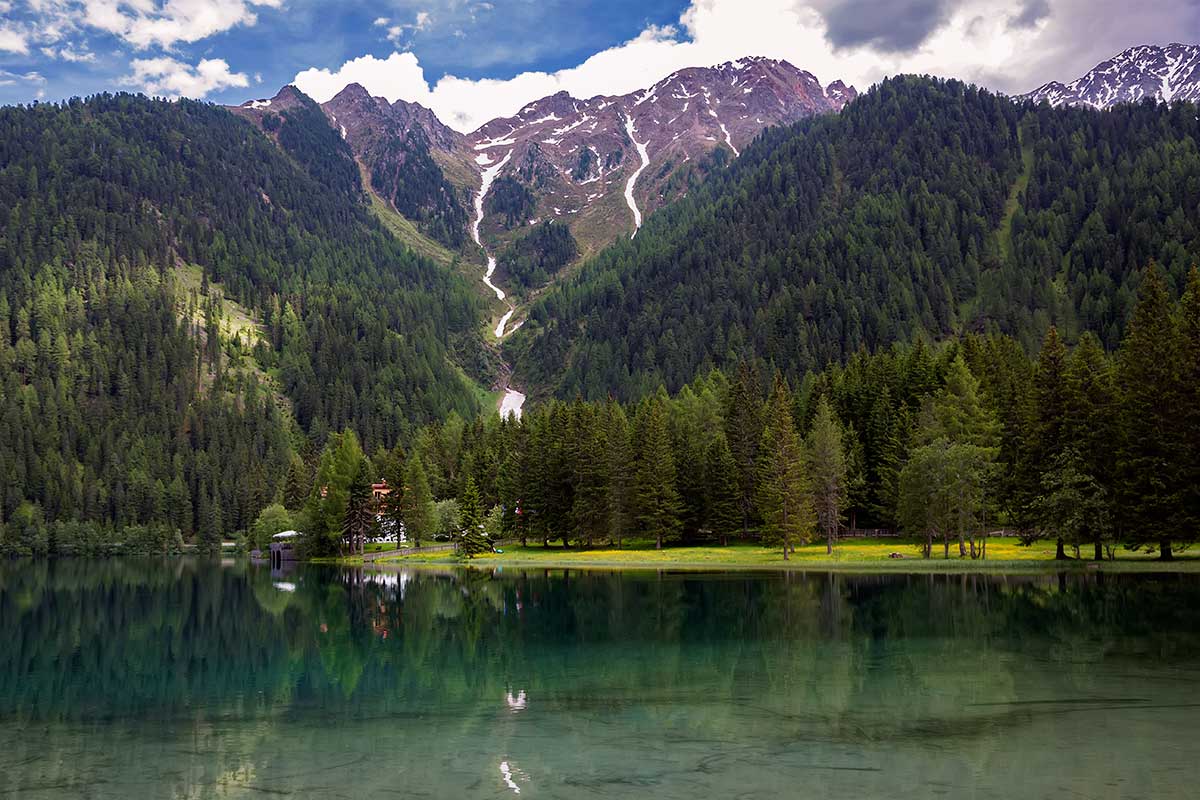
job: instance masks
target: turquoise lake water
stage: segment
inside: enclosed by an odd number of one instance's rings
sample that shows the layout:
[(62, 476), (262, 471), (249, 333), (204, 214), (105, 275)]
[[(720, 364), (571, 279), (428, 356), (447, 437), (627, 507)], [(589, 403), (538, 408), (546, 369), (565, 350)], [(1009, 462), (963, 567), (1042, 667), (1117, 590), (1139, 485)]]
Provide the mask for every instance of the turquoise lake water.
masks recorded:
[(1199, 796), (1200, 716), (1200, 575), (958, 576), (785, 573), (405, 572), (302, 568), (283, 574), (231, 562), (110, 560), (0, 563), (0, 797), (41, 798), (506, 798), (1186, 798)]

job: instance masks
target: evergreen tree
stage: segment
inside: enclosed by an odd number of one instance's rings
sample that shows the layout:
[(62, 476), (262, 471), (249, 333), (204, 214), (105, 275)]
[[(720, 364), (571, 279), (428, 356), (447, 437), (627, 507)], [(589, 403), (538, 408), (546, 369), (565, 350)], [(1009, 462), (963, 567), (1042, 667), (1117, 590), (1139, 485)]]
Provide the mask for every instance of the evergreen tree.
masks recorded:
[(608, 500), (610, 485), (608, 450), (605, 429), (598, 414), (598, 409), (591, 405), (580, 402), (574, 405), (575, 428), (571, 440), (572, 451), (570, 458), (573, 463), (575, 490), (571, 513), (572, 525), (577, 537), (590, 547), (596, 539), (607, 534), (610, 526), (607, 516), (609, 507)]
[(637, 447), (635, 488), (638, 520), (642, 533), (654, 537), (657, 550), (678, 534), (680, 529), (680, 501), (676, 487), (676, 473), (666, 416), (666, 402), (660, 395), (650, 397), (639, 406), (635, 427), (637, 431)]
[(704, 479), (705, 513), (705, 527), (719, 538), (721, 545), (727, 545), (729, 535), (736, 535), (743, 521), (740, 504), (739, 476), (736, 463), (724, 435), (717, 435), (710, 441), (706, 454)]
[[(341, 549), (343, 530), (351, 490), (365, 459), (356, 434), (349, 430), (341, 434), (330, 434), (327, 445), (321, 456), (315, 484), (306, 509), (311, 530), (306, 532), (308, 536), (307, 543), (314, 554), (328, 554)], [(370, 497), (370, 479), (364, 475), (367, 496)]]
[[(1034, 416), (1028, 454), (1023, 465), (1028, 472), (1027, 481), (1033, 488), (1033, 496), (1026, 502), (1036, 504), (1039, 491), (1045, 484), (1047, 474), (1058, 469), (1068, 443), (1070, 390), (1067, 374), (1067, 353), (1055, 327), (1050, 327), (1042, 346), (1034, 375), (1033, 394), (1033, 406)], [(1059, 535), (1056, 540), (1057, 559), (1066, 559), (1063, 536)], [(1043, 526), (1050, 520), (1037, 518), (1036, 513), (1032, 518)]]
[(405, 472), (407, 464), (406, 454), (398, 443), (392, 450), (379, 452), (373, 460), (375, 473), (385, 485), (386, 491), (379, 499), (376, 510), (385, 533), (396, 538), (397, 544), (404, 526), (404, 510)]
[(341, 542), (339, 546), (339, 553), (343, 542), (352, 554), (365, 552), (365, 543), (375, 524), (369, 467), (366, 458), (361, 458), (346, 491), (347, 497), (341, 530)]
[(477, 487), (474, 480), (473, 476), (468, 476), (460, 505), (460, 520), (461, 529), (458, 537), (459, 553), (466, 558), (472, 558), (491, 549), (483, 535), (482, 529), (484, 516)]
[(1091, 480), (1097, 487), (1089, 496), (1104, 502), (1095, 508), (1096, 518), (1088, 527), (1094, 548), (1094, 560), (1104, 559), (1104, 543), (1116, 533), (1113, 524), (1116, 514), (1112, 505), (1115, 492), (1116, 473), (1113, 452), (1117, 434), (1115, 429), (1116, 393), (1111, 362), (1096, 335), (1085, 333), (1070, 356), (1067, 375), (1070, 395), (1066, 437), (1071, 451), (1079, 457), (1074, 465), (1077, 472)]
[(623, 408), (610, 398), (605, 408), (605, 440), (608, 450), (601, 456), (607, 459), (609, 477), (606, 504), (606, 517), (609, 526), (608, 535), (610, 542), (615, 542), (618, 549), (622, 546), (624, 536), (629, 527), (632, 514), (632, 466), (633, 462), (628, 419)]
[(405, 469), (404, 488), (402, 495), (402, 506), (400, 515), (403, 522), (405, 534), (408, 540), (412, 541), (414, 547), (420, 547), (422, 538), (433, 533), (434, 523), (433, 498), (420, 456), (415, 452), (410, 455)]
[(1033, 500), (1033, 512), (1040, 523), (1057, 535), (1060, 559), (1064, 541), (1071, 544), (1077, 552), (1082, 543), (1096, 542), (1098, 560), (1104, 556), (1099, 548), (1109, 528), (1111, 506), (1105, 490), (1085, 468), (1084, 462), (1073, 448), (1067, 446), (1042, 475), (1041, 493)]
[(947, 558), (949, 532), (953, 529), (956, 516), (951, 491), (951, 482), (948, 478), (951, 458), (950, 453), (951, 444), (943, 437), (915, 449), (899, 474), (897, 516), (903, 528), (911, 534), (923, 535), (922, 554), (925, 559), (931, 558), (933, 540), (941, 535), (947, 543)]
[(947, 447), (928, 454), (937, 470), (936, 477), (943, 485), (933, 490), (953, 493), (944, 506), (953, 516), (953, 525), (948, 527), (941, 519), (938, 526), (948, 547), (950, 531), (956, 530), (960, 556), (968, 555), (968, 539), (971, 557), (976, 557), (975, 531), (992, 505), (992, 490), (996, 481), (995, 461), (1002, 430), (994, 408), (983, 400), (979, 383), (959, 353), (947, 367), (944, 386), (931, 400), (923, 413), (917, 436), (918, 441), (925, 443), (945, 442)]
[(823, 396), (817, 404), (816, 412), (807, 442), (807, 471), (819, 528), (825, 535), (828, 555), (832, 553), (837, 531), (842, 519), (843, 505), (847, 492), (847, 459), (844, 451), (841, 427), (827, 398)]
[(761, 383), (756, 369), (749, 362), (744, 362), (739, 366), (736, 379), (731, 387), (726, 407), (725, 423), (727, 440), (738, 470), (743, 537), (748, 536), (755, 507), (755, 484), (757, 477), (758, 450), (763, 430)]
[(1180, 440), (1183, 496), (1180, 503), (1181, 521), (1193, 541), (1200, 533), (1200, 269), (1194, 266), (1189, 273), (1185, 291), (1179, 306), (1180, 368), (1179, 384), (1181, 393), (1180, 404), (1182, 415), (1176, 422)]
[(294, 455), (289, 461), (287, 473), (284, 484), (283, 493), (284, 506), (289, 510), (298, 511), (303, 508), (311, 492), (311, 483), (309, 479), (308, 470), (302, 459)]
[(1178, 329), (1165, 286), (1157, 268), (1151, 267), (1145, 274), (1132, 319), (1118, 358), (1119, 413), (1118, 424), (1120, 435), (1119, 518), (1126, 540), (1138, 546), (1157, 546), (1162, 560), (1173, 558), (1171, 539), (1180, 534), (1184, 501), (1183, 482), (1188, 458), (1178, 424), (1189, 416), (1181, 406), (1183, 395), (1180, 378), (1180, 346)]
[(790, 393), (782, 376), (777, 374), (772, 392), (763, 410), (764, 425), (758, 451), (757, 489), (758, 509), (764, 521), (764, 540), (781, 546), (785, 561), (796, 545), (807, 542), (814, 528), (813, 514), (808, 494), (809, 487), (804, 470), (801, 442), (794, 425)]

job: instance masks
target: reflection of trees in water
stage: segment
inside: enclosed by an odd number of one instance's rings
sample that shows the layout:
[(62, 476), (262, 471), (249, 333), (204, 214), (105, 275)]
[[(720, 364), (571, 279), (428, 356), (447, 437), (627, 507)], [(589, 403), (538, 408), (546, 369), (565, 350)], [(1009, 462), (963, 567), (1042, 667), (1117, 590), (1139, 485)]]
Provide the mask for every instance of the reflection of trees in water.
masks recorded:
[(0, 711), (81, 716), (187, 705), (249, 692), (313, 702), (427, 693), (464, 699), (491, 694), (502, 698), (513, 673), (553, 686), (567, 668), (573, 683), (627, 684), (639, 691), (652, 679), (677, 688), (684, 673), (760, 675), (774, 692), (839, 693), (883, 658), (910, 683), (955, 663), (962, 674), (995, 687), (1004, 668), (1000, 655), (1035, 648), (1054, 673), (1086, 681), (1088, 663), (1107, 658), (1195, 655), (1200, 634), (1200, 583), (1187, 576), (1131, 576), (1027, 577), (910, 575), (851, 576), (825, 573), (706, 576), (667, 573), (626, 575), (566, 571), (419, 573), (385, 582), (362, 572), (308, 569), (298, 573), (293, 591), (279, 590), (263, 570), (186, 561), (68, 561), (0, 564), (0, 631), (10, 646), (0, 651)]
[[(1140, 699), (1114, 697), (1097, 677), (1101, 667), (1140, 669), (1200, 655), (1200, 582), (1191, 577), (1110, 575), (1022, 577), (800, 573), (701, 575), (662, 573), (614, 574), (560, 571), (416, 573), (386, 579), (350, 570), (302, 568), (280, 590), (264, 570), (191, 561), (110, 560), (0, 563), (0, 719), (10, 731), (52, 719), (86, 726), (123, 726), (126, 733), (158, 724), (171, 732), (152, 746), (165, 748), (186, 730), (195, 742), (198, 771), (180, 778), (186, 785), (270, 768), (278, 736), (286, 733), (291, 749), (330, 752), (326, 741), (341, 724), (375, 726), (418, 751), (425, 737), (485, 743), (499, 751), (521, 748), (523, 719), (550, 726), (565, 751), (621, 746), (620, 736), (667, 736), (683, 750), (725, 740), (724, 752), (749, 757), (727, 740), (731, 730), (750, 737), (758, 755), (788, 753), (820, 743), (956, 746), (975, 769), (985, 768), (999, 743), (1017, 737), (1032, 722), (1048, 724)], [(0, 765), (29, 776), (17, 762), (27, 744), (4, 739), (11, 751)], [(538, 770), (542, 756), (526, 753), (520, 767)], [(506, 700), (525, 694), (520, 709)]]

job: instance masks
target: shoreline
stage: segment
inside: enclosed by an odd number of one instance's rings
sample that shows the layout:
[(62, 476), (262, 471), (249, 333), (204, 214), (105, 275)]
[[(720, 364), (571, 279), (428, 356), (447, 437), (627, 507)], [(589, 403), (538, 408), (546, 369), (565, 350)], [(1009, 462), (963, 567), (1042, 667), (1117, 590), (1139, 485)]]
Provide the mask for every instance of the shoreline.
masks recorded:
[[(800, 546), (784, 561), (778, 550), (750, 544), (676, 546), (658, 550), (640, 541), (621, 549), (598, 547), (587, 549), (511, 545), (502, 547), (502, 551), (466, 560), (447, 552), (406, 555), (401, 550), (368, 560), (357, 557), (320, 559), (317, 563), (348, 566), (399, 567), (468, 567), (480, 569), (553, 569), (720, 571), (803, 571), (911, 574), (1035, 574), (1107, 572), (1172, 573), (1200, 572), (1200, 557), (1185, 555), (1163, 562), (1154, 555), (1122, 551), (1115, 560), (1095, 561), (1084, 558), (1056, 561), (1053, 544), (1043, 543), (1025, 546), (1010, 538), (989, 539), (989, 557), (985, 560), (959, 556), (922, 558), (911, 542), (873, 539), (843, 542), (828, 556), (823, 542)], [(898, 551), (903, 557), (889, 557)]]
[(510, 568), (524, 570), (538, 569), (559, 570), (721, 572), (829, 572), (872, 574), (950, 574), (963, 575), (1087, 573), (1168, 573), (1173, 574), (1200, 573), (1200, 561), (1187, 559), (1164, 562), (1153, 559), (1104, 562), (1073, 561), (1007, 560), (909, 559), (903, 562), (794, 560), (769, 563), (715, 562), (678, 560), (642, 561), (615, 561), (576, 559), (498, 559), (478, 558), (466, 561), (445, 558), (438, 560), (416, 556), (402, 556), (372, 562), (337, 560), (320, 563), (377, 568), (462, 568), (487, 570)]

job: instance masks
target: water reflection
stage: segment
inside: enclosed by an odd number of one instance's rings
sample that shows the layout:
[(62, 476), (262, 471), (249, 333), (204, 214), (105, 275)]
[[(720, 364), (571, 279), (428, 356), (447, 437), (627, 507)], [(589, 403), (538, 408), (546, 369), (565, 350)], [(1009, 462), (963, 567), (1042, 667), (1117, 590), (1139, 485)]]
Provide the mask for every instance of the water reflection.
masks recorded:
[(529, 796), (796, 796), (850, 797), (1005, 796), (1187, 796), (1200, 730), (1200, 711), (1191, 700), (1200, 669), (1200, 581), (1187, 575), (998, 577), (807, 574), (604, 574), (546, 570), (479, 573), (296, 569), (285, 576), (245, 564), (115, 561), (0, 564), (0, 794), (36, 797), (236, 797), (257, 795), (490, 797), (519, 792)]

